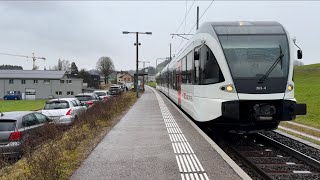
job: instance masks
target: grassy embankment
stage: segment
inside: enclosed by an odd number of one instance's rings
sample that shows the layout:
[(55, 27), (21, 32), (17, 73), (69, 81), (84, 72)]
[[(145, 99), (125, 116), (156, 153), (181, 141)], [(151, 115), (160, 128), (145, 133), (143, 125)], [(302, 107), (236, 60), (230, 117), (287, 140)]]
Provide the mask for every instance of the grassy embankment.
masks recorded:
[(298, 103), (306, 103), (307, 105), (307, 115), (297, 117), (296, 121), (295, 122), (307, 125), (318, 128), (320, 128), (320, 64), (311, 64), (313, 65), (308, 65), (297, 67), (295, 69), (295, 75), (294, 79), (295, 83), (295, 96), (297, 100)]
[(147, 85), (152, 87), (156, 88), (156, 82), (152, 81), (151, 81), (147, 83)]
[(30, 111), (37, 110), (41, 109), (46, 101), (47, 100), (1, 100), (0, 103), (0, 111), (2, 112), (19, 111)]
[[(86, 113), (82, 114), (76, 122), (71, 128), (64, 131), (60, 131), (52, 124), (48, 124), (46, 128), (35, 134), (38, 139), (29, 138), (34, 140), (30, 142), (33, 146), (29, 146), (26, 148), (26, 152), (23, 158), (13, 165), (8, 165), (0, 171), (0, 180), (23, 179), (44, 179), (48, 180), (65, 179), (69, 179), (73, 172), (79, 167), (81, 163), (114, 125), (119, 121), (121, 117), (136, 101), (135, 93), (129, 92), (112, 99), (108, 102), (95, 105), (95, 107), (88, 109)], [(41, 139), (44, 143), (35, 146), (32, 143)], [(27, 150), (31, 148), (32, 150)]]
[[(307, 115), (298, 116), (294, 122), (317, 128), (320, 128), (320, 64), (313, 64), (311, 65), (307, 65), (303, 66), (295, 67), (295, 75), (294, 79), (295, 83), (295, 97), (298, 103), (307, 103)], [(305, 128), (287, 123), (282, 121), (281, 125), (295, 130), (309, 134), (315, 136), (320, 137), (320, 133), (316, 131)], [(290, 134), (312, 142), (320, 145), (320, 142), (304, 137), (288, 131), (282, 130), (283, 131)]]

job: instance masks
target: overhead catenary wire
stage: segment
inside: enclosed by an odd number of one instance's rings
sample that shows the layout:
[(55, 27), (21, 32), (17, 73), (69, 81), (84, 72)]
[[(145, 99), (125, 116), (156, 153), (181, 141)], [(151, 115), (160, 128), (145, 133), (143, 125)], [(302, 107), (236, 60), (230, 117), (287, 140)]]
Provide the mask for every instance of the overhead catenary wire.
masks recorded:
[(183, 24), (186, 20), (186, 18), (191, 10), (191, 9), (193, 6), (195, 2), (195, 0), (194, 0), (189, 9), (185, 16), (181, 22), (179, 26), (175, 32), (178, 33), (178, 32), (182, 26)]
[[(183, 24), (184, 22), (185, 24), (185, 28), (186, 26), (186, 20), (192, 8), (195, 3), (196, 0), (192, 0), (194, 1), (192, 3), (185, 15), (179, 26), (175, 32), (177, 32), (174, 34), (178, 34), (179, 31)], [(176, 39), (172, 40), (171, 40), (171, 44), (174, 44), (176, 40)], [(184, 41), (181, 41), (178, 47), (180, 47), (183, 42)], [(187, 8), (187, 0), (186, 2), (186, 10)], [(174, 36), (173, 35), (171, 39), (174, 39), (173, 38)]]
[[(199, 22), (203, 16), (211, 6), (213, 4), (214, 0), (212, 0), (210, 4), (209, 5), (201, 15), (199, 18)], [(188, 33), (188, 34), (195, 28), (197, 23), (195, 23), (193, 27), (192, 27)]]
[[(175, 49), (174, 54), (178, 55), (182, 50), (185, 46), (186, 44), (183, 45), (182, 48), (180, 48), (184, 41), (185, 43), (185, 40), (184, 40), (182, 40), (178, 47)], [(211, 2), (205, 10), (201, 15), (199, 18), (199, 22), (201, 19), (211, 6), (213, 4), (214, 0), (211, 1)], [(187, 34), (191, 34), (189, 33), (196, 27), (197, 23), (195, 23), (192, 27)], [(177, 52), (177, 51), (179, 48), (180, 50)]]

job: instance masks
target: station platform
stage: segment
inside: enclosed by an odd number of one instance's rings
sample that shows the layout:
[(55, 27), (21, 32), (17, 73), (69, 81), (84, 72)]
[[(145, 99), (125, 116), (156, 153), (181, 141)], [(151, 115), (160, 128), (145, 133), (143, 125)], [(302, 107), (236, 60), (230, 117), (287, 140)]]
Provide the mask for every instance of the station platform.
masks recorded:
[(234, 180), (241, 179), (251, 179), (233, 161), (219, 150), (213, 141), (208, 140), (190, 120), (184, 115), (161, 93), (149, 87), (147, 87), (145, 92), (135, 104), (119, 122), (104, 138), (82, 164), (78, 170), (72, 175), (71, 179), (75, 180), (82, 179), (99, 179), (122, 180), (130, 179), (135, 180), (141, 180), (145, 179), (152, 180), (189, 180), (230, 179)]

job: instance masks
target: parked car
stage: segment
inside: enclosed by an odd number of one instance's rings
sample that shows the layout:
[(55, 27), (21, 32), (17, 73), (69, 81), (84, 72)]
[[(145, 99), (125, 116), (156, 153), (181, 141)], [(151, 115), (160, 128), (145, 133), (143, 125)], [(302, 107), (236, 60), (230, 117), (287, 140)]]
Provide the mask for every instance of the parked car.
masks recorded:
[(21, 95), (20, 91), (8, 91), (7, 95), (4, 96), (3, 99), (8, 100), (21, 100), (22, 99), (22, 95)]
[(111, 97), (111, 95), (109, 91), (107, 90), (97, 90), (93, 92), (103, 100), (106, 101), (110, 99)]
[(114, 84), (115, 85), (111, 85), (111, 87), (109, 89), (111, 95), (120, 95), (122, 92), (120, 85)]
[(4, 156), (16, 157), (21, 155), (22, 151), (23, 144), (28, 136), (36, 129), (40, 127), (44, 124), (50, 122), (50, 119), (44, 115), (37, 112), (29, 111), (19, 111), (15, 112), (6, 112), (0, 113), (0, 154)]
[(102, 101), (102, 99), (94, 93), (80, 93), (82, 94), (77, 94), (75, 97), (82, 103), (88, 107), (90, 107), (94, 105), (96, 103), (100, 101)]
[(125, 84), (127, 92), (128, 91), (132, 89), (133, 86), (134, 88), (134, 83), (133, 82), (129, 82)]
[(120, 87), (121, 92), (123, 92), (127, 90), (126, 87), (126, 85), (122, 83), (117, 85)]
[(41, 112), (53, 121), (55, 124), (70, 125), (79, 117), (79, 115), (87, 109), (87, 107), (80, 102), (77, 98), (61, 98), (59, 99), (52, 99), (46, 102)]

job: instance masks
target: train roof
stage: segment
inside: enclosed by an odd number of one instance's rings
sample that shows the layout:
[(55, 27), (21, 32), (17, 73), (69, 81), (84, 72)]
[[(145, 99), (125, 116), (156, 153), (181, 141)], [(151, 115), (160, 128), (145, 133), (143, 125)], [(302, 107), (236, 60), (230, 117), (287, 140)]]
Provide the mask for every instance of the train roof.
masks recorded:
[[(219, 22), (206, 22), (202, 24), (196, 32), (195, 34), (206, 33), (210, 34), (215, 37), (219, 35), (250, 35), (267, 34), (273, 35), (271, 34), (277, 35), (281, 34), (285, 35), (286, 33), (285, 29), (283, 27), (279, 22), (273, 21), (221, 21)], [(175, 57), (173, 60), (166, 65), (163, 69), (167, 68), (169, 65), (175, 61)], [(159, 71), (156, 75), (157, 76), (163, 71)], [(177, 57), (179, 57), (179, 53)]]
[(202, 25), (196, 33), (196, 34), (201, 33), (210, 33), (208, 34), (214, 33), (218, 35), (230, 35), (261, 34), (285, 34), (285, 31), (281, 24), (277, 22), (273, 21), (231, 21), (229, 22), (207, 22)]

